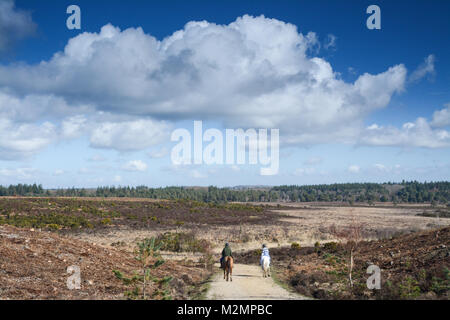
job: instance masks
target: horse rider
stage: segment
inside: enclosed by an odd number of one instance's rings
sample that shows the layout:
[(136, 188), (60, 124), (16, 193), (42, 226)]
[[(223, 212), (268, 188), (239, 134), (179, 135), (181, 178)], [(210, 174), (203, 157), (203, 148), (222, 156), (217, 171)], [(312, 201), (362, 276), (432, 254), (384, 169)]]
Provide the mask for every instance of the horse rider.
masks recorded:
[(230, 248), (228, 241), (225, 245), (224, 249), (222, 251), (222, 256), (220, 260), (220, 264), (223, 269), (223, 264), (225, 257), (229, 256), (232, 257), (233, 257), (232, 254), (231, 246)]
[(267, 244), (263, 244), (262, 246), (262, 250), (260, 262), (260, 265), (262, 265), (263, 259), (263, 257), (268, 257), (269, 261), (270, 264), (271, 259), (270, 257), (269, 250), (266, 245)]

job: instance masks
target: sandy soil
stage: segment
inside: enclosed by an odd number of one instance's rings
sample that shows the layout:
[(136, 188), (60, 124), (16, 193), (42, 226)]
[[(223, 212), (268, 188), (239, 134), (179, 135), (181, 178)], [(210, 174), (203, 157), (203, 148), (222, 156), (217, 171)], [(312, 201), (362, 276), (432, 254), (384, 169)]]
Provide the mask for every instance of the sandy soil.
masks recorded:
[(276, 284), (272, 278), (263, 278), (260, 267), (253, 265), (235, 264), (233, 270), (233, 282), (226, 282), (223, 278), (223, 272), (221, 271), (214, 276), (206, 297), (207, 300), (248, 300), (252, 299), (257, 300), (272, 300), (276, 299), (283, 300), (303, 300), (308, 298), (290, 292)]

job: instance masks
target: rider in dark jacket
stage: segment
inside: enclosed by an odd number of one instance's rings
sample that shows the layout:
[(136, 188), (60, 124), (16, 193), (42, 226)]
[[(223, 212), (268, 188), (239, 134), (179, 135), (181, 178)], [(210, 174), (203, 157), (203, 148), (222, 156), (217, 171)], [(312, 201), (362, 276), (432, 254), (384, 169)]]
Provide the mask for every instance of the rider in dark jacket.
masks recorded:
[(221, 267), (222, 265), (223, 267), (223, 262), (225, 257), (227, 256), (231, 256), (232, 258), (232, 251), (230, 245), (229, 247), (229, 243), (226, 243), (224, 249), (222, 251), (222, 256), (220, 260)]

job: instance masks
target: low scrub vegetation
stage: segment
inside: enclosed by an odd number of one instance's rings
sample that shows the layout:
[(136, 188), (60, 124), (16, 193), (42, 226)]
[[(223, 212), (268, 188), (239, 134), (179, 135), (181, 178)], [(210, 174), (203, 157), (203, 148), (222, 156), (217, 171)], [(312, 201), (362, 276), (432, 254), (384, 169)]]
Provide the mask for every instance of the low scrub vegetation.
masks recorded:
[(72, 216), (63, 214), (53, 213), (48, 213), (36, 215), (10, 214), (8, 213), (2, 213), (0, 216), (0, 224), (6, 224), (18, 227), (27, 228), (40, 228), (54, 230), (58, 230), (66, 228), (73, 229), (85, 228), (92, 229), (94, 226), (89, 220), (81, 216)]
[(104, 200), (69, 198), (0, 198), (0, 224), (6, 224), (18, 227), (33, 228), (39, 228), (51, 230), (60, 230), (99, 229), (125, 225), (135, 229), (144, 228), (154, 228), (152, 229), (188, 226), (196, 224), (211, 225), (241, 224), (247, 222), (254, 224), (276, 223), (277, 214), (269, 212), (266, 207), (243, 204), (223, 204), (184, 200), (154, 202), (150, 201)]
[(430, 217), (439, 218), (450, 218), (450, 210), (447, 210), (439, 209), (433, 212), (424, 211), (423, 213), (418, 214), (418, 216)]
[[(270, 248), (272, 262), (278, 271), (278, 278), (303, 295), (321, 299), (439, 299), (448, 300), (450, 296), (450, 250), (448, 246), (450, 242), (450, 227), (440, 229), (420, 232), (387, 239), (372, 241), (362, 241), (355, 246), (333, 242), (322, 244), (317, 243), (314, 247), (304, 247), (297, 249), (292, 247), (276, 248)], [(366, 284), (370, 275), (366, 271), (371, 264), (379, 267), (381, 271), (380, 289), (369, 289)], [(236, 255), (241, 263), (257, 264), (257, 251), (252, 251)], [(353, 266), (350, 262), (353, 256)]]
[(206, 247), (208, 246), (208, 242), (205, 240), (197, 239), (194, 233), (184, 233), (182, 232), (178, 233), (172, 232), (168, 232), (160, 235), (156, 238), (156, 243), (160, 246), (161, 250), (165, 251), (180, 252), (204, 252)]
[(204, 239), (198, 239), (193, 232), (186, 233), (182, 233), (166, 232), (156, 237), (156, 244), (164, 251), (181, 252), (185, 252), (202, 253), (199, 263), (203, 264), (205, 269), (211, 269), (215, 261), (215, 258), (212, 249), (213, 245), (208, 241)]

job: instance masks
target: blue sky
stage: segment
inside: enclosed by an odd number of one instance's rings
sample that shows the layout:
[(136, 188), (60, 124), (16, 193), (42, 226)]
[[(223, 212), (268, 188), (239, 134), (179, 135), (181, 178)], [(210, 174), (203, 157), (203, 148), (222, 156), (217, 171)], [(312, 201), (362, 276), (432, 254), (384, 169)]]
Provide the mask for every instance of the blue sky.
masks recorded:
[[(0, 0), (0, 185), (38, 182), (47, 187), (94, 187), (100, 185), (216, 185), (220, 186), (251, 185), (306, 184), (363, 181), (448, 180), (450, 173), (449, 159), (450, 133), (450, 1), (276, 1), (272, 0), (238, 1), (122, 1)], [(260, 165), (174, 165), (169, 155), (175, 143), (170, 141), (170, 134), (179, 127), (192, 132), (194, 120), (202, 120), (204, 128), (233, 129), (263, 128), (280, 130), (280, 161), (278, 175), (260, 176)], [(369, 30), (366, 26), (366, 7), (376, 3), (381, 9), (381, 30)], [(81, 7), (81, 30), (68, 30), (66, 9), (71, 3)]]

